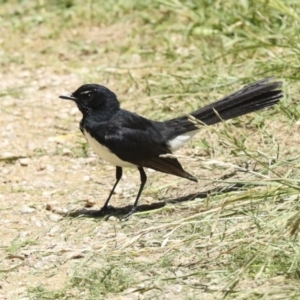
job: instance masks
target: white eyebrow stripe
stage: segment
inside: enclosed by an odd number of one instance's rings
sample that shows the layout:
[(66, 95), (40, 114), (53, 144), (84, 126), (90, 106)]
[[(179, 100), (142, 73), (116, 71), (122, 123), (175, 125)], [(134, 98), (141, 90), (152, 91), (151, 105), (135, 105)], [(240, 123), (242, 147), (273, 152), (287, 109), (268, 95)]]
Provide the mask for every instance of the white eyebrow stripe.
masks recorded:
[(79, 94), (87, 94), (92, 92), (92, 90), (87, 90), (89, 91), (84, 91)]

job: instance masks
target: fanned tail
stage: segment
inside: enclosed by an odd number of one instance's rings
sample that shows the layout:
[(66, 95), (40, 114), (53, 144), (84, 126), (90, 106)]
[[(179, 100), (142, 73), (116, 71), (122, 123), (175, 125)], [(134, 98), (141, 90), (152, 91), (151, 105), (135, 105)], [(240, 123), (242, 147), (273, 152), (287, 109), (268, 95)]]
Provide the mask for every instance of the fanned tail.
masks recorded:
[[(284, 95), (280, 87), (282, 86), (282, 82), (278, 81), (270, 81), (274, 78), (267, 78), (246, 86), (238, 91), (218, 101), (208, 105), (193, 112), (191, 115), (207, 125), (212, 125), (224, 120), (230, 119), (268, 107), (272, 106), (279, 102), (280, 98)], [(174, 136), (198, 129), (188, 118), (186, 115), (181, 117), (165, 121), (166, 127), (174, 129)], [(168, 139), (172, 138), (171, 135)]]

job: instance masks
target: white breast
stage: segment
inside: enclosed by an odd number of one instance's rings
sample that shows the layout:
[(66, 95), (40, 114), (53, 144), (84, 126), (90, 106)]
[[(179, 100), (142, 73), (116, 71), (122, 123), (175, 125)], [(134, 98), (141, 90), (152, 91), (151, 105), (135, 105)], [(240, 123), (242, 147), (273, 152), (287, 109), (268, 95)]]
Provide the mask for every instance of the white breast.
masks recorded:
[(190, 140), (194, 135), (198, 133), (199, 130), (195, 130), (193, 131), (187, 132), (174, 138), (175, 139), (171, 140), (168, 142), (172, 152), (177, 150)]
[(123, 167), (136, 167), (136, 165), (130, 163), (122, 160), (114, 154), (106, 147), (101, 144), (95, 139), (86, 131), (84, 131), (84, 134), (86, 138), (88, 143), (97, 155), (104, 160), (112, 164), (113, 165)]

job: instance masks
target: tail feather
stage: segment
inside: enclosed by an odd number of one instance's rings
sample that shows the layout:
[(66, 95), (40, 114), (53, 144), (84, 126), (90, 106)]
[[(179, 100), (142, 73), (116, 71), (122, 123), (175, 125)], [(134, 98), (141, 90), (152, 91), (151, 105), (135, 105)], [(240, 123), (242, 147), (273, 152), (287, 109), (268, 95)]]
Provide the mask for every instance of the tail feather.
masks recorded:
[[(218, 101), (208, 105), (195, 111), (190, 114), (207, 125), (212, 125), (224, 120), (230, 119), (268, 107), (272, 106), (279, 102), (280, 98), (284, 95), (280, 87), (282, 86), (282, 82), (271, 82), (271, 78), (266, 78), (249, 85), (234, 93)], [(166, 121), (165, 123), (168, 128), (174, 128), (173, 137), (177, 135), (190, 131), (194, 131), (198, 128), (189, 120), (187, 116), (184, 116)], [(172, 138), (170, 135), (169, 139)]]

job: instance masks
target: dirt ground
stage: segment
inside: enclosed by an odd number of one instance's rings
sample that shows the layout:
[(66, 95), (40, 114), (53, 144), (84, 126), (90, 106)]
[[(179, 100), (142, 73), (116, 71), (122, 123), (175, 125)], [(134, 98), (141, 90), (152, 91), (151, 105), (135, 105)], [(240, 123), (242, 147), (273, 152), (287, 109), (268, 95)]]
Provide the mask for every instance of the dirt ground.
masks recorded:
[[(4, 77), (7, 90), (22, 85), (21, 89), (16, 92), (20, 95), (17, 99), (12, 94), (2, 98), (1, 125), (2, 129), (1, 148), (1, 186), (0, 201), (1, 217), (0, 221), (1, 233), (1, 270), (2, 276), (0, 294), (0, 299), (14, 299), (25, 296), (28, 288), (42, 283), (47, 287), (57, 289), (63, 288), (75, 262), (86, 259), (86, 254), (94, 249), (114, 247), (115, 241), (122, 242), (122, 231), (116, 241), (114, 230), (126, 226), (135, 227), (136, 217), (129, 221), (129, 225), (125, 225), (113, 218), (105, 222), (92, 218), (75, 219), (63, 215), (69, 211), (83, 208), (87, 205), (94, 209), (101, 208), (114, 182), (114, 168), (102, 162), (88, 149), (88, 157), (83, 157), (83, 146), (84, 140), (77, 126), (81, 116), (72, 103), (60, 100), (57, 96), (80, 85), (80, 79), (72, 75), (60, 76), (49, 73), (45, 79), (45, 72), (33, 79), (31, 74), (21, 68)], [(159, 200), (151, 195), (151, 189), (161, 189), (160, 198), (164, 199), (171, 195), (181, 196), (197, 191), (200, 184), (190, 184), (183, 180), (156, 174), (150, 170), (147, 189), (141, 200), (142, 204), (156, 204)], [(138, 188), (139, 180), (138, 172), (127, 170), (112, 200), (113, 206), (120, 207), (132, 204)], [(143, 220), (143, 225), (153, 223), (148, 220)], [(165, 183), (165, 188), (159, 188)], [(60, 82), (64, 82), (63, 88)]]
[[(101, 208), (114, 182), (115, 168), (98, 159), (88, 147), (78, 128), (81, 115), (73, 103), (57, 98), (62, 94), (72, 92), (83, 83), (98, 80), (107, 85), (118, 93), (124, 107), (150, 118), (160, 119), (176, 115), (168, 106), (175, 98), (156, 98), (147, 92), (150, 85), (154, 90), (162, 82), (150, 76), (154, 71), (167, 76), (158, 53), (156, 61), (151, 58), (143, 60), (143, 54), (130, 53), (124, 56), (110, 50), (117, 45), (123, 52), (128, 44), (129, 33), (136, 30), (138, 23), (116, 24), (104, 26), (79, 26), (75, 29), (68, 29), (59, 39), (49, 38), (47, 28), (37, 29), (24, 37), (20, 33), (2, 29), (2, 42), (8, 62), (2, 62), (0, 99), (1, 103), (0, 114), (0, 212), (0, 300), (21, 299), (97, 299), (97, 290), (88, 282), (93, 278), (101, 288), (101, 298), (115, 299), (216, 299), (214, 292), (220, 295), (225, 285), (221, 274), (241, 268), (245, 265), (234, 262), (228, 267), (233, 258), (239, 262), (238, 243), (244, 234), (249, 241), (263, 244), (272, 239), (270, 231), (261, 239), (256, 235), (256, 215), (251, 220), (253, 210), (266, 204), (252, 204), (251, 199), (263, 189), (254, 187), (241, 196), (245, 198), (247, 210), (243, 211), (241, 203), (233, 199), (224, 219), (217, 223), (227, 200), (236, 197), (234, 193), (214, 198), (205, 192), (224, 187), (224, 182), (215, 182), (229, 178), (236, 182), (248, 178), (249, 174), (229, 165), (220, 166), (219, 161), (243, 166), (247, 163), (255, 170), (255, 161), (240, 154), (234, 145), (222, 135), (226, 130), (230, 137), (245, 137), (245, 144), (251, 151), (258, 148), (263, 161), (267, 163), (278, 155), (282, 161), (277, 173), (288, 178), (290, 163), (298, 163), (299, 126), (277, 108), (257, 115), (245, 116), (230, 123), (236, 126), (220, 124), (212, 129), (204, 128), (194, 141), (177, 153), (186, 170), (200, 179), (197, 183), (147, 170), (148, 182), (141, 198), (139, 212), (124, 222), (113, 216), (106, 219), (90, 217), (87, 212)], [(138, 171), (127, 169), (111, 201), (112, 206), (123, 209), (121, 213), (128, 212), (138, 190), (139, 176)], [(274, 276), (241, 281), (239, 288), (249, 292), (255, 289), (261, 294), (273, 289), (280, 295), (282, 287), (293, 290), (293, 282), (279, 272)], [(197, 97), (191, 96), (189, 103), (178, 101), (178, 109), (188, 113), (191, 106), (202, 105)], [(205, 100), (218, 99), (224, 91), (213, 88)], [(297, 100), (293, 89), (285, 83), (284, 88), (293, 100)], [(59, 47), (57, 42), (75, 38), (78, 44), (64, 43)], [(94, 52), (91, 40), (100, 45), (102, 53)], [(275, 190), (273, 201), (284, 202), (286, 198), (278, 196)], [(232, 235), (229, 240), (223, 241), (227, 228)], [(115, 269), (118, 277), (109, 277), (110, 271)], [(109, 284), (103, 285), (107, 274), (110, 279)], [(264, 207), (263, 214), (267, 215), (269, 209)], [(128, 65), (134, 66), (129, 75)], [(271, 171), (263, 177), (275, 175)], [(98, 281), (97, 273), (104, 274)], [(126, 67), (112, 68), (120, 64)], [(99, 65), (102, 73), (97, 75)], [(294, 192), (294, 201), (299, 196)]]
[[(20, 70), (5, 77), (7, 90), (21, 83), (24, 87), (17, 92), (20, 96), (16, 99), (13, 95), (5, 96), (2, 100), (1, 127), (2, 131), (1, 146), (4, 150), (1, 155), (1, 192), (0, 197), (1, 217), (0, 221), (1, 235), (1, 270), (2, 276), (0, 294), (0, 299), (17, 299), (26, 295), (28, 288), (42, 283), (45, 287), (53, 289), (62, 289), (78, 264), (83, 263), (94, 253), (105, 253), (111, 250), (126, 248), (127, 243), (134, 243), (134, 232), (159, 224), (162, 220), (164, 214), (172, 213), (172, 203), (169, 207), (170, 211), (140, 219), (134, 215), (127, 223), (112, 217), (107, 221), (91, 218), (74, 218), (63, 215), (75, 209), (84, 214), (84, 209), (98, 209), (103, 204), (114, 182), (114, 167), (100, 161), (90, 150), (85, 148), (84, 140), (79, 131), (78, 124), (81, 116), (72, 103), (58, 99), (58, 95), (75, 87), (80, 83), (80, 79), (73, 75), (59, 76), (49, 73), (46, 79), (44, 74), (32, 81), (32, 75)], [(198, 184), (154, 172), (148, 171), (148, 184), (141, 201), (145, 210), (164, 205), (164, 201), (172, 200), (206, 190), (215, 186), (200, 180)], [(122, 207), (132, 204), (138, 188), (139, 180), (138, 172), (127, 170), (112, 200), (113, 206)], [(183, 160), (188, 170), (200, 178), (209, 176), (216, 179), (230, 171), (200, 170), (197, 160)], [(186, 156), (190, 154), (194, 157), (197, 152), (188, 146), (179, 153)], [(284, 140), (289, 143), (289, 149), (298, 145), (292, 142), (290, 133)], [(150, 261), (156, 261), (154, 254)], [(173, 296), (177, 294), (175, 286)], [(189, 205), (192, 210), (193, 200)], [(139, 259), (147, 259), (141, 255)], [(89, 205), (93, 208), (83, 208)]]

